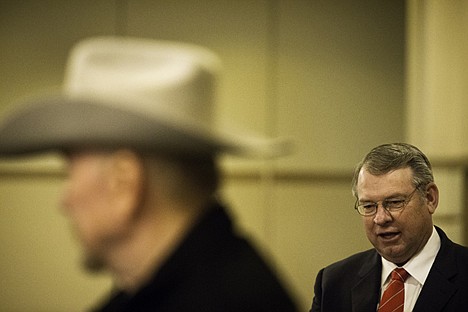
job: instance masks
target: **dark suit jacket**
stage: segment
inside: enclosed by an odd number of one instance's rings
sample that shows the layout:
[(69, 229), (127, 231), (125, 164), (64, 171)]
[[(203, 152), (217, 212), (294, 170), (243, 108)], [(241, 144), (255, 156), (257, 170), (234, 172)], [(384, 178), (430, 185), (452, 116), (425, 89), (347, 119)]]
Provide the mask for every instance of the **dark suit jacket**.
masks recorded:
[[(321, 270), (317, 276), (314, 289), (314, 295), (311, 312), (336, 312), (345, 311), (366, 312), (375, 312), (379, 301), (380, 291), (381, 270), (382, 266), (380, 256), (375, 250), (371, 249), (354, 255), (331, 265)], [(450, 311), (468, 311), (468, 248), (451, 242), (441, 229), (436, 227), (441, 239), (441, 247), (413, 310), (415, 312)]]
[(148, 284), (132, 297), (121, 292), (114, 295), (109, 302), (105, 303), (98, 311), (120, 312), (139, 312), (146, 311), (169, 312), (194, 311), (213, 312), (259, 312), (263, 311), (290, 312), (297, 311), (293, 302), (275, 275), (251, 245), (244, 239), (236, 235), (232, 228), (230, 219), (221, 206), (215, 204), (211, 209), (193, 229), (164, 265), (158, 270)]

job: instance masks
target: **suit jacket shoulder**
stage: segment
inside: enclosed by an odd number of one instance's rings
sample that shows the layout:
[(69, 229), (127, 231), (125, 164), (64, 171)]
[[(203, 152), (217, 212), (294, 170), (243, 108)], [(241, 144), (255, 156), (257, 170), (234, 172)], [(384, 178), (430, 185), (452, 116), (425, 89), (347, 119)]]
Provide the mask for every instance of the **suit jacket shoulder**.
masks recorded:
[(320, 311), (358, 311), (362, 312), (367, 311), (375, 311), (378, 301), (380, 285), (380, 278), (381, 264), (380, 257), (374, 249), (364, 251), (332, 264), (323, 269), (318, 273), (314, 289), (315, 293), (311, 311), (315, 312)]
[(231, 219), (223, 207), (216, 205), (207, 212), (188, 234), (169, 258), (155, 273), (152, 279), (132, 297), (120, 292), (102, 307), (99, 311), (141, 312), (152, 311), (164, 312), (193, 311), (213, 312), (222, 311), (227, 312), (234, 311), (257, 312), (263, 311), (288, 312), (297, 312), (295, 304), (277, 276), (249, 241), (238, 235), (233, 229)]
[(435, 227), (441, 239), (441, 247), (438, 253), (414, 308), (414, 312), (422, 311), (426, 312), (435, 311), (468, 311), (468, 248), (452, 242), (440, 228)]

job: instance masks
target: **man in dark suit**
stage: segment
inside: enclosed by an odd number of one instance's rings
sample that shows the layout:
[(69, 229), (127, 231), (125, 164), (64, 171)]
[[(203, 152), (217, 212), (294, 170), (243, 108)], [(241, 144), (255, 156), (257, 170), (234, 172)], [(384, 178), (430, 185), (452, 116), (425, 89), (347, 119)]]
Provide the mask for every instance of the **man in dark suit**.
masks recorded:
[(394, 268), (403, 269), (410, 275), (401, 283), (405, 288), (399, 291), (404, 294), (400, 307), (393, 311), (468, 311), (468, 249), (451, 241), (441, 229), (433, 225), (432, 216), (438, 205), (439, 192), (433, 178), (431, 164), (425, 155), (414, 146), (403, 143), (380, 145), (369, 152), (356, 168), (353, 179), (353, 193), (357, 199), (355, 208), (362, 216), (366, 234), (374, 249), (362, 252), (330, 265), (320, 271), (316, 278), (311, 312), (368, 311), (384, 311), (386, 299), (381, 300), (384, 293), (394, 281), (390, 277)]

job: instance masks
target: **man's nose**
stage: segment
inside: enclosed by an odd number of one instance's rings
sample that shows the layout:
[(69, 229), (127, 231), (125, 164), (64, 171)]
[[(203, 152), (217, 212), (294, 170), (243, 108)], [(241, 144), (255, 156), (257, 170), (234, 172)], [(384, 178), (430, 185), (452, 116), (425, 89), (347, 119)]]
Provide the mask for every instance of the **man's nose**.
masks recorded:
[(374, 223), (380, 225), (382, 225), (392, 220), (392, 216), (390, 212), (383, 207), (383, 205), (378, 203), (377, 206), (376, 210), (376, 214), (374, 216)]
[(61, 192), (59, 200), (59, 211), (63, 214), (67, 215), (70, 205), (70, 193), (71, 185), (70, 187), (71, 182), (69, 180), (65, 180), (62, 186)]

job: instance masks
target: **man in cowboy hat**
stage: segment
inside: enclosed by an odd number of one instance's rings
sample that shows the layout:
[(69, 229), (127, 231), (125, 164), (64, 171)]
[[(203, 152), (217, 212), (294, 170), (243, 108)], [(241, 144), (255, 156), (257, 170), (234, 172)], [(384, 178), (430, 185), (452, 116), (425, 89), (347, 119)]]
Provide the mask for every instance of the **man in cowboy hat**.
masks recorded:
[(219, 181), (215, 158), (221, 152), (273, 156), (282, 152), (282, 145), (272, 141), (247, 139), (221, 133), (212, 127), (211, 113), (215, 76), (219, 65), (218, 59), (209, 51), (190, 45), (126, 38), (94, 38), (76, 45), (69, 59), (63, 90), (60, 94), (39, 98), (9, 115), (0, 126), (0, 156), (5, 157), (53, 150), (63, 152), (68, 162), (68, 175), (62, 205), (83, 248), (86, 267), (92, 270), (109, 270), (113, 275), (117, 290), (110, 299), (99, 307), (97, 311), (295, 311), (294, 304), (275, 275), (248, 242), (234, 233), (228, 213), (216, 197)]

